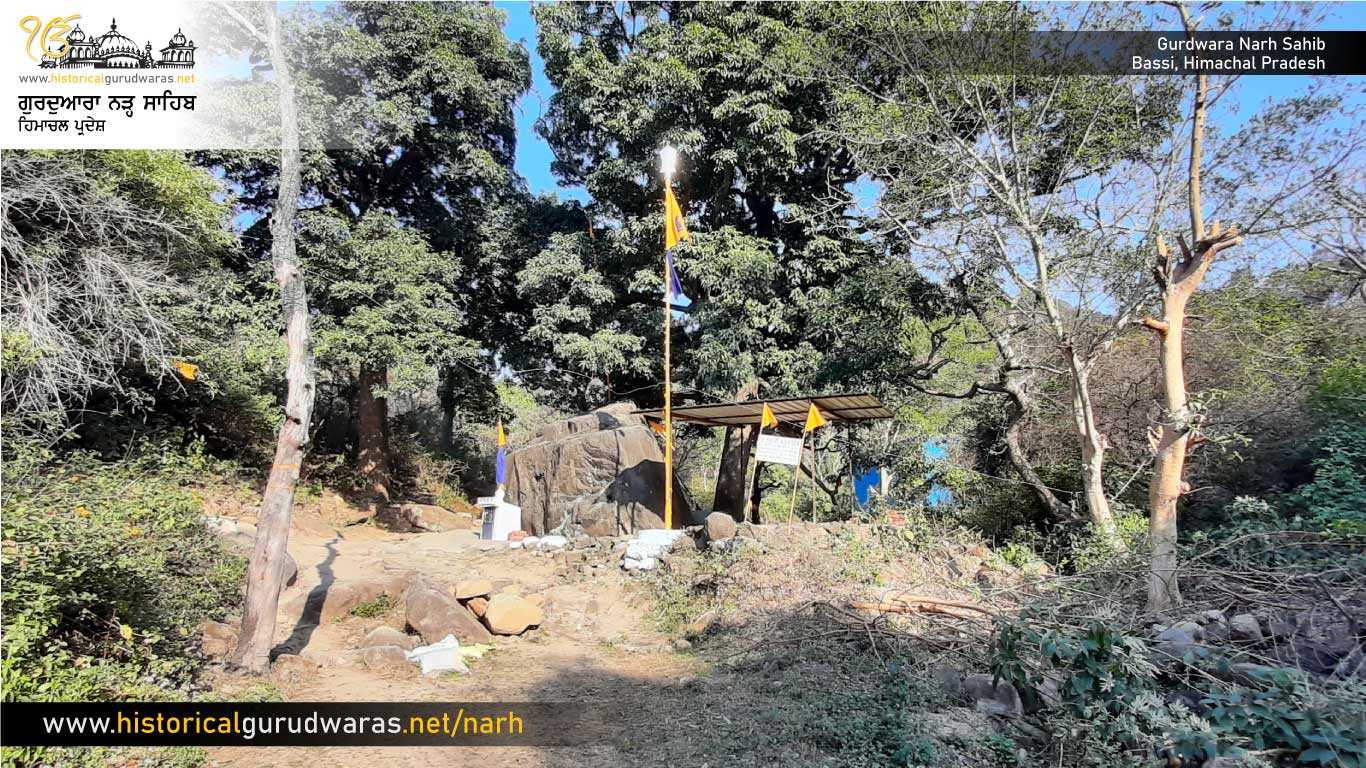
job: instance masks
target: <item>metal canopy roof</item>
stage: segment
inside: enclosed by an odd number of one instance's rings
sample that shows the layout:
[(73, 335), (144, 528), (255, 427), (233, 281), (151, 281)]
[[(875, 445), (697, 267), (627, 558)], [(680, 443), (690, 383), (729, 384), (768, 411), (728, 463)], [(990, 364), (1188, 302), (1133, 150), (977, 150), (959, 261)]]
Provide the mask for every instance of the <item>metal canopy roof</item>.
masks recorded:
[[(686, 406), (672, 407), (672, 419), (716, 427), (752, 425), (760, 422), (764, 405), (768, 404), (777, 419), (782, 423), (804, 426), (810, 405), (814, 404), (830, 421), (854, 422), (893, 417), (893, 413), (874, 395), (863, 393), (859, 394), (843, 394)], [(656, 419), (663, 419), (663, 408), (634, 411), (634, 414)]]

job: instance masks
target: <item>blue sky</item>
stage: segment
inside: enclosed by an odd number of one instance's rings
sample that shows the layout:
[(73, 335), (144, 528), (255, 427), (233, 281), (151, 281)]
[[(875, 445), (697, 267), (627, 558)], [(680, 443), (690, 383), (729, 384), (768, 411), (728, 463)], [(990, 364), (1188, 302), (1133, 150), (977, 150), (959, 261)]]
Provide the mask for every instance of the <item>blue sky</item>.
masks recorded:
[(516, 169), (527, 181), (532, 192), (557, 192), (561, 198), (572, 198), (587, 202), (587, 193), (582, 187), (567, 188), (559, 185), (551, 173), (550, 166), (553, 156), (548, 144), (534, 132), (535, 122), (548, 106), (548, 100), (554, 90), (545, 76), (544, 64), (536, 49), (536, 27), (529, 2), (496, 2), (495, 6), (506, 12), (509, 17), (504, 32), (511, 40), (523, 42), (530, 54), (532, 69), (532, 85), (530, 91), (519, 100), (517, 118), (517, 148)]

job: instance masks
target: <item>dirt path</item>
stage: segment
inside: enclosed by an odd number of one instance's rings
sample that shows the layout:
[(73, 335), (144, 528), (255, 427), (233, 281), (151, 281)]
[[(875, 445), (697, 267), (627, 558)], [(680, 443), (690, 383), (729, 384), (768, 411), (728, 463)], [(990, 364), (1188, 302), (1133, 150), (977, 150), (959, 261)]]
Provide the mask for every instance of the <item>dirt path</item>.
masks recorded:
[[(367, 525), (333, 528), (311, 517), (297, 523), (288, 548), (300, 566), (298, 582), (283, 593), (277, 640), (302, 657), (277, 666), (272, 677), (287, 701), (574, 701), (610, 703), (624, 719), (674, 718), (683, 683), (705, 672), (705, 665), (694, 657), (673, 653), (668, 640), (649, 625), (640, 592), (618, 568), (606, 567), (568, 573), (551, 558), (477, 539), (472, 531), (396, 535)], [(370, 630), (382, 625), (403, 629), (401, 610), (373, 619), (350, 616), (305, 627), (286, 614), (289, 601), (339, 582), (412, 569), (448, 583), (472, 577), (493, 580), (497, 591), (510, 590), (542, 600), (545, 624), (521, 637), (497, 638), (494, 651), (471, 664), (471, 675), (427, 678), (412, 669), (376, 670), (342, 660)], [(629, 746), (630, 736), (623, 744), (576, 748), (355, 748), (226, 748), (210, 750), (210, 764), (222, 766), (325, 766), (329, 768), (455, 765), (502, 766), (637, 765), (639, 757), (627, 760), (619, 746)], [(217, 678), (216, 687), (230, 695), (247, 682), (227, 675)]]

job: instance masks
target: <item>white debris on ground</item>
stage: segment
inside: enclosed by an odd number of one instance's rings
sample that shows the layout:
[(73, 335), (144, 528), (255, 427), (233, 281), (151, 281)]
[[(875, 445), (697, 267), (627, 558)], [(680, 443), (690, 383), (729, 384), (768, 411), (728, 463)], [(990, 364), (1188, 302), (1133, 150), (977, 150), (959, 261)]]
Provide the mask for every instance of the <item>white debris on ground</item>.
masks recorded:
[(529, 536), (519, 541), (511, 541), (507, 544), (509, 549), (524, 549), (536, 551), (551, 551), (565, 548), (569, 542), (567, 537), (560, 535), (547, 535), (543, 537)]
[(409, 661), (420, 664), (422, 674), (433, 674), (451, 671), (467, 674), (469, 670), (462, 656), (459, 642), (454, 635), (449, 634), (435, 644), (415, 648), (406, 654)]
[(684, 530), (670, 529), (645, 529), (638, 532), (635, 538), (629, 541), (622, 564), (625, 570), (653, 570), (658, 564), (658, 558), (670, 550), (676, 541), (686, 534)]

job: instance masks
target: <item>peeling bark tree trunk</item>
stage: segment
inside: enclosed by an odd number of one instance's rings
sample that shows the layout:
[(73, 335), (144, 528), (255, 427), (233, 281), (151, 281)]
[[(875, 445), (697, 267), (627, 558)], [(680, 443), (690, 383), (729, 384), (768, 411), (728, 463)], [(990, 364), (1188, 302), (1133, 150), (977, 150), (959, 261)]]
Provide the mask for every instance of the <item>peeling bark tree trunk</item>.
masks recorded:
[(1082, 486), (1087, 507), (1093, 524), (1104, 539), (1117, 548), (1125, 548), (1118, 532), (1103, 484), (1104, 460), (1107, 447), (1106, 441), (1097, 424), (1089, 390), (1089, 373), (1081, 362), (1069, 353), (1069, 363), (1071, 367), (1071, 389), (1075, 431), (1080, 441), (1082, 457)]
[[(731, 515), (738, 521), (743, 521), (746, 502), (746, 477), (758, 431), (754, 425), (726, 428), (712, 508), (716, 511), (723, 511)], [(735, 401), (751, 400), (757, 393), (759, 385), (755, 382), (746, 385), (736, 392)]]
[(230, 659), (233, 666), (255, 675), (265, 674), (269, 667), (294, 495), (308, 438), (315, 391), (310, 344), (309, 313), (303, 272), (296, 254), (293, 230), (301, 184), (301, 164), (292, 77), (274, 4), (265, 11), (265, 36), (280, 93), (281, 135), (282, 147), (277, 205), (270, 221), (275, 278), (281, 293), (288, 347), (286, 417), (278, 436), (275, 459), (263, 497), (258, 518), (258, 531), (248, 573), (245, 604), (237, 648)]
[[(1178, 534), (1178, 502), (1185, 490), (1184, 471), (1191, 434), (1195, 426), (1190, 409), (1184, 366), (1184, 326), (1188, 302), (1197, 290), (1217, 253), (1240, 242), (1235, 228), (1225, 232), (1216, 221), (1206, 236), (1201, 199), (1201, 168), (1208, 95), (1207, 75), (1199, 74), (1193, 104), (1188, 184), (1192, 246), (1180, 237), (1181, 259), (1173, 261), (1160, 235), (1157, 241), (1158, 257), (1154, 276), (1161, 294), (1162, 319), (1144, 319), (1144, 324), (1159, 335), (1164, 401), (1162, 418), (1152, 442), (1156, 457), (1149, 492), (1149, 537), (1152, 549), (1146, 608), (1155, 612), (1166, 611), (1181, 603), (1176, 546)], [(1178, 5), (1188, 36), (1195, 31), (1186, 6)]]
[(359, 431), (358, 469), (366, 484), (367, 492), (377, 500), (386, 503), (390, 500), (386, 434), (387, 416), (387, 402), (385, 398), (376, 394), (375, 389), (385, 386), (388, 372), (384, 369), (361, 368), (357, 395)]

